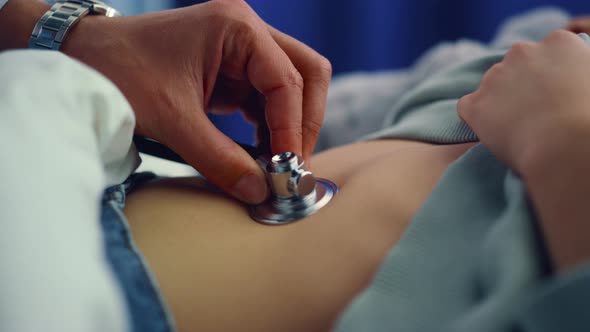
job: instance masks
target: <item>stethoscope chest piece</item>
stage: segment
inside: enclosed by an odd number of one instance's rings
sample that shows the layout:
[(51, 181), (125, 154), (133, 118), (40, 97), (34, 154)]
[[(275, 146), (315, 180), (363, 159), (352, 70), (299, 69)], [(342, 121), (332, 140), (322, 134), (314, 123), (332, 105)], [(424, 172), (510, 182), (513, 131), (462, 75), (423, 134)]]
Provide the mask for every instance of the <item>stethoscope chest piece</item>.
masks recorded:
[(267, 156), (258, 157), (257, 161), (265, 172), (271, 191), (270, 197), (263, 203), (251, 207), (251, 217), (258, 222), (269, 225), (281, 225), (290, 223), (304, 218), (315, 213), (328, 204), (338, 191), (337, 185), (328, 179), (315, 178), (311, 172), (305, 169), (303, 159), (299, 156), (290, 152), (285, 152), (271, 157)]

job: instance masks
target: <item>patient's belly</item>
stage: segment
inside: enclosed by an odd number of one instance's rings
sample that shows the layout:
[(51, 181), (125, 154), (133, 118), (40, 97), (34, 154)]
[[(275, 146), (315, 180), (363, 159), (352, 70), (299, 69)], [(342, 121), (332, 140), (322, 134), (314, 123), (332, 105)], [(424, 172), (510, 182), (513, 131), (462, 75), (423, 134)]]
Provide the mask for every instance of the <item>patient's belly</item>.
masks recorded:
[(403, 141), (378, 141), (357, 144), (335, 149), (316, 156), (312, 160), (312, 168), (317, 176), (329, 178), (340, 186), (340, 192), (327, 207), (302, 221), (284, 226), (264, 226), (249, 219), (247, 207), (224, 195), (208, 191), (196, 179), (163, 179), (147, 185), (130, 195), (125, 212), (129, 220), (136, 243), (149, 262), (175, 318), (180, 331), (328, 331), (338, 314), (370, 281), (388, 250), (397, 241), (448, 165), (471, 146), (467, 144), (442, 146)]

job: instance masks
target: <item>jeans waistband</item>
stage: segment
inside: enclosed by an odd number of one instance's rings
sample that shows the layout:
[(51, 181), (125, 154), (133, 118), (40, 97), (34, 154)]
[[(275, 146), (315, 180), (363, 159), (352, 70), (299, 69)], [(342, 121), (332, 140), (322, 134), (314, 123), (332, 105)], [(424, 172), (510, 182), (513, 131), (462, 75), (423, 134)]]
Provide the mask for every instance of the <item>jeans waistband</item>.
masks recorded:
[(122, 211), (125, 205), (126, 195), (138, 186), (152, 180), (157, 177), (152, 173), (137, 173), (130, 176), (124, 183), (107, 188), (104, 193), (102, 200), (101, 213), (101, 225), (103, 231), (107, 258), (119, 283), (127, 305), (130, 321), (132, 325), (132, 331), (143, 332), (169, 332), (175, 330), (173, 320), (161, 295), (156, 281), (151, 272), (147, 263), (135, 245), (126, 219)]

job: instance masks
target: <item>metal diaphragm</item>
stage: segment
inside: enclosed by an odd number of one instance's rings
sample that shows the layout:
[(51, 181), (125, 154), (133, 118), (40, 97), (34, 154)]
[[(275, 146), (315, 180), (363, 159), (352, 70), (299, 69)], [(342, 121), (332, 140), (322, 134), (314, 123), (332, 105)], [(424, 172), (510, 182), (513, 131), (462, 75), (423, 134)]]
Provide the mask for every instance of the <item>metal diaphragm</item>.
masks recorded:
[(328, 179), (315, 178), (311, 172), (306, 170), (303, 159), (299, 156), (291, 152), (287, 152), (276, 155), (259, 157), (257, 161), (264, 171), (272, 193), (265, 202), (251, 207), (251, 217), (258, 222), (269, 225), (281, 225), (290, 223), (304, 218), (315, 213), (328, 204), (338, 191), (337, 185)]

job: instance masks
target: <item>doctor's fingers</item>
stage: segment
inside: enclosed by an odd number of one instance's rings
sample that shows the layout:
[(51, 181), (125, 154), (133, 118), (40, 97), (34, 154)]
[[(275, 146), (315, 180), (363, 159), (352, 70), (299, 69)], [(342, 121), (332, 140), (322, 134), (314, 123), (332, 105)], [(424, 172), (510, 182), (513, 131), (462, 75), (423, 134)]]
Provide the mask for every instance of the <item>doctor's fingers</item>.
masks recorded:
[(271, 149), (274, 154), (286, 151), (291, 151), (297, 154), (302, 154), (303, 130), (302, 126), (303, 110), (303, 101), (304, 79), (282, 48), (277, 44), (268, 31), (264, 28), (264, 32), (258, 32), (255, 37), (249, 41), (245, 40), (243, 44), (246, 49), (247, 56), (245, 69), (247, 79), (258, 92), (264, 96), (266, 102), (264, 112), (267, 125), (270, 132), (271, 144)]
[(315, 145), (317, 141), (324, 117), (328, 90), (332, 74), (332, 68), (331, 64), (328, 60), (306, 45), (290, 36), (268, 25), (268, 29), (276, 42), (288, 56), (296, 68), (301, 74), (304, 81), (302, 119), (303, 141), (303, 156), (307, 161), (313, 152)]

